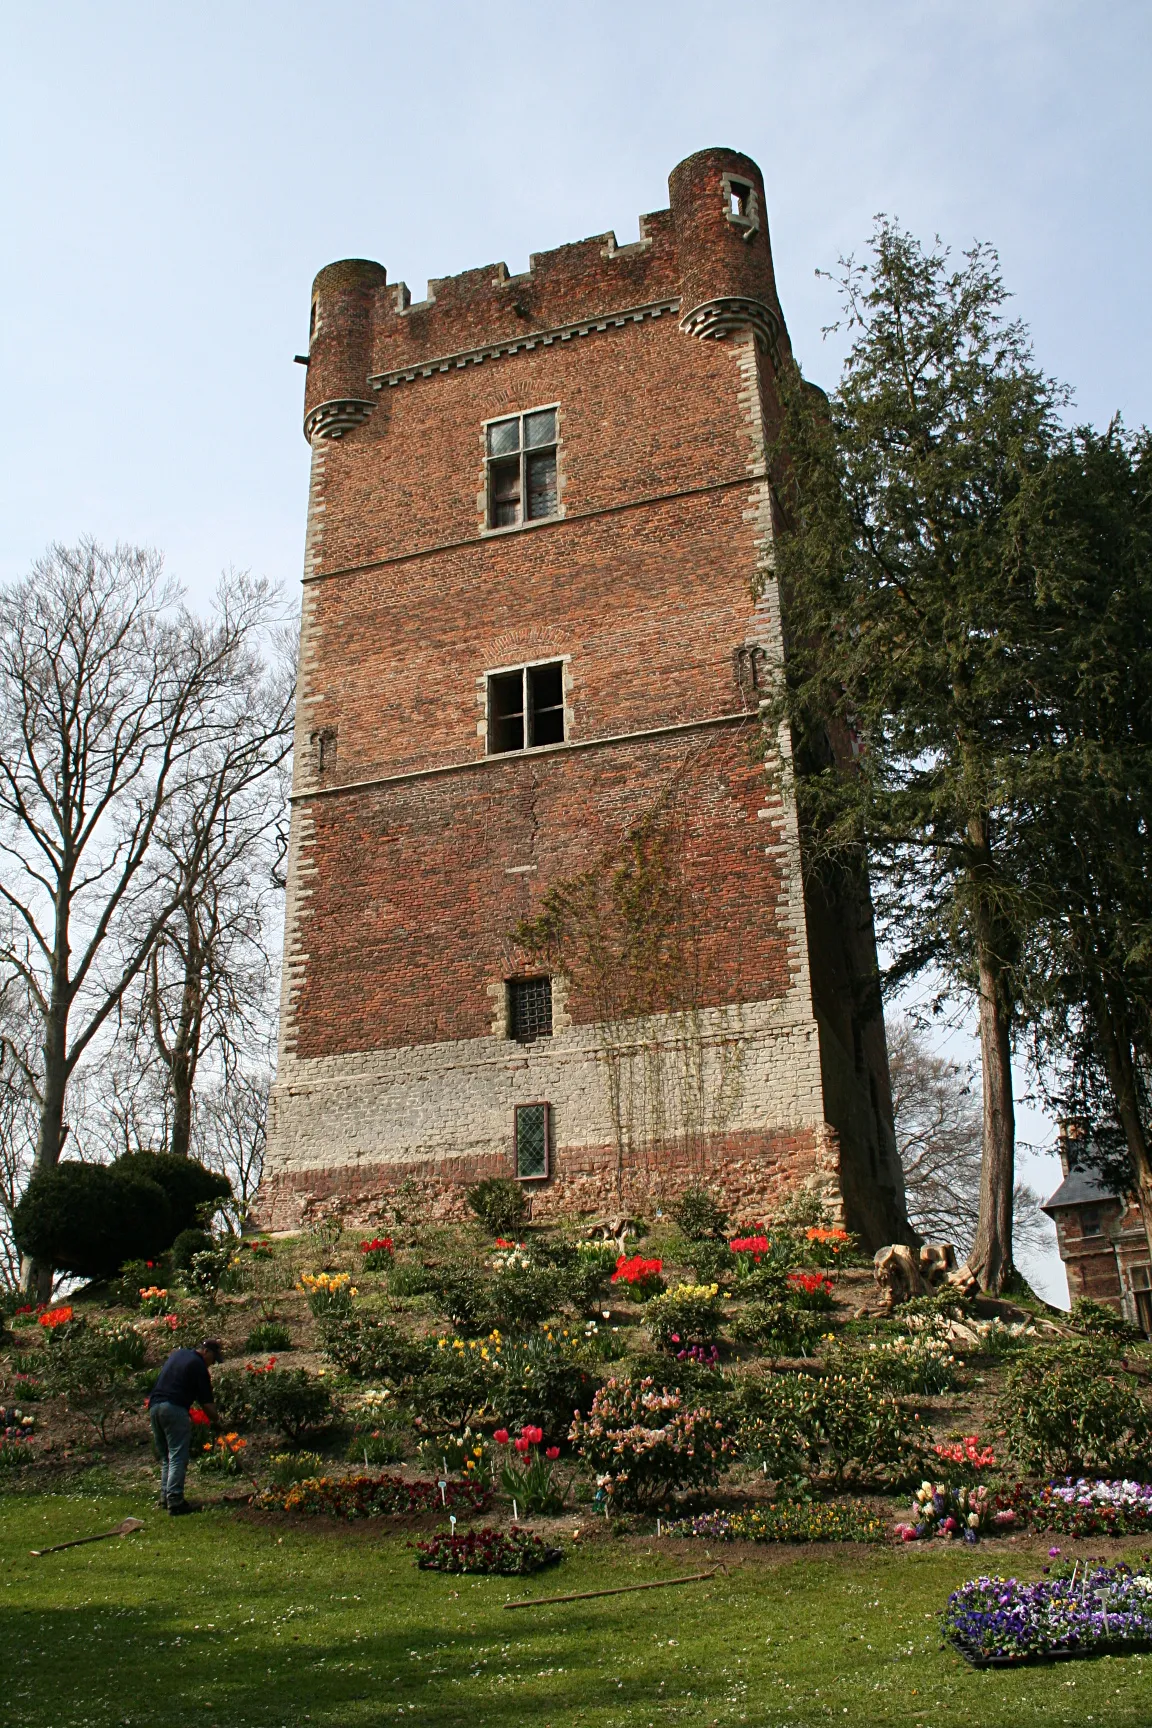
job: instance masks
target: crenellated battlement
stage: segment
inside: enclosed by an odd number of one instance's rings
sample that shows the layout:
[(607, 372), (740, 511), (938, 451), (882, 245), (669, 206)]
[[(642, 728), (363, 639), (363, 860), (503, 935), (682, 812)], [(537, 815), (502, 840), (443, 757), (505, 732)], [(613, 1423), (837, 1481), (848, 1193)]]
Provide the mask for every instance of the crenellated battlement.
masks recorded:
[(701, 151), (676, 167), (670, 179), (670, 207), (640, 217), (638, 240), (621, 246), (611, 231), (531, 255), (528, 271), (512, 275), (503, 261), (428, 281), (426, 299), (413, 302), (404, 282), (389, 284), (384, 266), (363, 260), (342, 261), (322, 269), (314, 282), (305, 417), (305, 436), (342, 437), (368, 418), (380, 389), (494, 355), (512, 353), (608, 326), (673, 313), (689, 336), (717, 340), (749, 327), (776, 362), (786, 338), (774, 282), (762, 176), (751, 159), (730, 150)]

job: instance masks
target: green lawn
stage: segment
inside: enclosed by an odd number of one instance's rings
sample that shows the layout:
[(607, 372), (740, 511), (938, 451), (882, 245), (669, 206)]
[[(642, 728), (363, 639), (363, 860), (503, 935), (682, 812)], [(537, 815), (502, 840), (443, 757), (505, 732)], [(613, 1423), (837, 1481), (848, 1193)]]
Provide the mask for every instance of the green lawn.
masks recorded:
[[(706, 1546), (601, 1540), (530, 1580), (452, 1578), (418, 1572), (404, 1538), (375, 1526), (275, 1527), (216, 1509), (176, 1523), (131, 1497), (15, 1496), (0, 1498), (0, 1722), (18, 1728), (97, 1728), (190, 1721), (212, 1728), (315, 1723), (351, 1728), (395, 1720), (483, 1728), (739, 1723), (795, 1728), (828, 1722), (962, 1724), (969, 1728), (1027, 1728), (1030, 1724), (1152, 1723), (1152, 1655), (1008, 1672), (974, 1673), (940, 1646), (938, 1614), (950, 1588), (983, 1566), (1032, 1572), (1038, 1551), (994, 1555), (988, 1550), (826, 1550), (797, 1559), (784, 1552), (712, 1550), (730, 1569), (707, 1584), (518, 1612), (502, 1611), (509, 1597), (594, 1588), (705, 1568)], [(130, 1537), (33, 1560), (28, 1549), (112, 1526), (127, 1514), (145, 1517), (146, 1529)]]

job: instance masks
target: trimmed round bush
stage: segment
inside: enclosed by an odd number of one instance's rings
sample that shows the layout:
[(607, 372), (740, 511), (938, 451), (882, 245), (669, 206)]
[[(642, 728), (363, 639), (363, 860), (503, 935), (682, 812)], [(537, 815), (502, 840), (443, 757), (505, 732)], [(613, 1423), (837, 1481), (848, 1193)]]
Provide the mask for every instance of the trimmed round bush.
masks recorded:
[(191, 1269), (193, 1256), (211, 1251), (216, 1245), (212, 1237), (206, 1230), (198, 1228), (188, 1228), (180, 1231), (173, 1242), (170, 1251), (170, 1260), (173, 1272), (179, 1274), (185, 1274)]
[(694, 1184), (686, 1187), (671, 1207), (671, 1214), (684, 1236), (691, 1241), (723, 1238), (728, 1224), (728, 1213), (718, 1197), (703, 1186)]
[(171, 1243), (174, 1233), (171, 1207), (164, 1189), (140, 1170), (122, 1168), (124, 1160), (107, 1166), (67, 1161), (34, 1174), (13, 1216), (14, 1239), (19, 1252), (58, 1270), (89, 1278), (113, 1278), (125, 1261), (157, 1259)]
[(173, 1236), (202, 1226), (204, 1208), (211, 1207), (213, 1211), (221, 1201), (231, 1197), (231, 1185), (224, 1176), (212, 1171), (194, 1159), (149, 1151), (139, 1151), (120, 1156), (110, 1168), (122, 1175), (129, 1175), (153, 1182), (165, 1192), (170, 1208)]

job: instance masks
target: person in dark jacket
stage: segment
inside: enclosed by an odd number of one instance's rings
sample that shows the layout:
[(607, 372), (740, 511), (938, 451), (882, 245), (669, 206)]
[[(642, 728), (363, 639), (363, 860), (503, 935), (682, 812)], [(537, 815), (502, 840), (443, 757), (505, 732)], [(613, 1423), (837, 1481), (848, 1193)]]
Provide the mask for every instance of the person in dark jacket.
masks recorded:
[(213, 1425), (218, 1420), (208, 1368), (221, 1360), (223, 1352), (219, 1340), (207, 1339), (194, 1349), (177, 1348), (169, 1354), (149, 1395), (148, 1404), (154, 1446), (161, 1463), (160, 1503), (174, 1517), (193, 1510), (184, 1499), (185, 1477), (190, 1454), (192, 1433), (191, 1405), (197, 1403)]

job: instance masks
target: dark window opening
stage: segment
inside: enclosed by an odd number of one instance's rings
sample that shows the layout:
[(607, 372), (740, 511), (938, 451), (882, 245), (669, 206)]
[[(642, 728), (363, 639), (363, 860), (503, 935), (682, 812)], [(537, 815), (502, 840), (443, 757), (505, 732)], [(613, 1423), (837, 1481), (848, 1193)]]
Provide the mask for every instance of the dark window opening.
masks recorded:
[(314, 763), (317, 773), (322, 774), (335, 768), (337, 753), (337, 734), (335, 729), (327, 728), (311, 734)]
[(553, 1035), (551, 978), (539, 978), (511, 980), (508, 986), (508, 1022), (510, 1037), (522, 1043), (535, 1042), (538, 1038)]
[(486, 432), (487, 454), (488, 525), (493, 528), (511, 527), (523, 522), (555, 516), (558, 512), (556, 409), (549, 408), (490, 423)]
[(488, 752), (494, 754), (564, 742), (565, 730), (562, 661), (488, 675)]
[(515, 1107), (515, 1141), (516, 1175), (519, 1180), (538, 1180), (548, 1177), (550, 1129), (550, 1107), (546, 1102)]
[(751, 193), (751, 186), (733, 181), (730, 185), (730, 214), (740, 217), (747, 218), (749, 214), (749, 205)]
[(518, 671), (491, 676), (488, 681), (489, 749), (492, 754), (524, 749), (524, 684), (523, 671)]
[(1080, 1213), (1081, 1225), (1081, 1234), (1085, 1237), (1103, 1235), (1103, 1230), (1100, 1209), (1096, 1207), (1082, 1208)]

